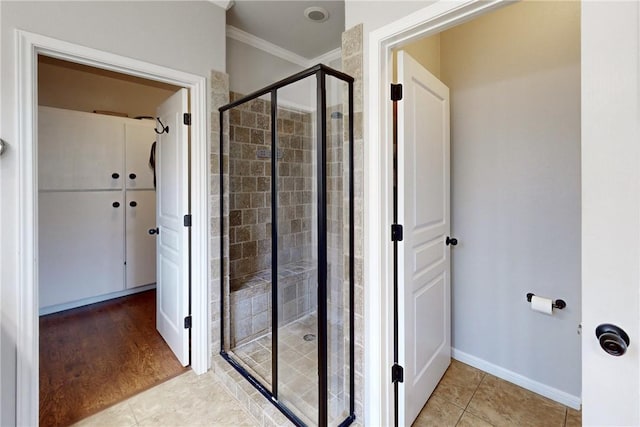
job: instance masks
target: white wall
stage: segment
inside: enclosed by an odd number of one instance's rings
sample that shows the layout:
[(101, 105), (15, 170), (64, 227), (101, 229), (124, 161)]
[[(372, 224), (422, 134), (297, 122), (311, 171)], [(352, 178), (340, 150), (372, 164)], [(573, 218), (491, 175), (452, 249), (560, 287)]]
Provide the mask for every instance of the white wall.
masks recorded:
[[(227, 71), (230, 77), (230, 89), (235, 92), (246, 95), (279, 81), (305, 69), (306, 67), (293, 63), (247, 44), (227, 37)], [(309, 78), (280, 90), (278, 95), (279, 105), (297, 106), (308, 111), (315, 110), (316, 106), (316, 95), (315, 91), (316, 81), (314, 77)], [(341, 62), (340, 59), (333, 62)]]
[[(441, 80), (451, 88), (452, 180), (452, 232), (461, 242), (452, 252), (452, 340), (454, 348), (538, 382), (578, 397), (581, 393), (580, 337), (576, 332), (581, 319), (580, 134), (580, 2), (520, 2), (441, 33)], [(566, 300), (567, 308), (549, 316), (531, 311), (524, 298), (527, 292)]]
[(345, 28), (348, 29), (361, 23), (365, 25), (365, 34), (392, 22), (436, 2), (437, 1), (426, 1), (422, 0), (406, 1), (383, 0), (379, 1), (345, 0)]
[[(300, 71), (304, 69), (304, 67), (282, 59), (262, 50), (231, 38), (227, 38), (227, 48), (226, 52), (227, 62), (227, 71), (230, 77), (230, 90), (245, 95), (253, 92)], [(292, 102), (298, 101), (300, 103), (304, 103), (304, 97), (302, 94), (297, 100), (291, 99)]]
[(17, 180), (18, 168), (16, 128), (15, 28), (40, 34), (207, 77), (212, 69), (225, 71), (225, 11), (209, 2), (110, 2), (11, 2), (1, 1), (0, 6), (1, 47), (0, 62), (1, 101), (0, 112), (0, 138), (8, 142), (10, 148), (0, 159), (0, 328), (0, 425), (13, 425), (15, 421), (15, 395), (16, 339), (17, 297), (16, 290), (20, 284), (16, 273), (19, 259), (17, 234), (18, 196)]

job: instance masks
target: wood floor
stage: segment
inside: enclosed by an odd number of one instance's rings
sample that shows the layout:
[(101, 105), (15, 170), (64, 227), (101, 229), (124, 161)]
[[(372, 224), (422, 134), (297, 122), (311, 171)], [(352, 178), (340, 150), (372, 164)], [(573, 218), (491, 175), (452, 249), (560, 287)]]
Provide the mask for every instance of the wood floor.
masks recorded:
[(41, 317), (40, 322), (40, 425), (44, 427), (55, 426), (66, 426), (171, 378), (185, 371), (156, 330), (155, 325), (155, 290)]

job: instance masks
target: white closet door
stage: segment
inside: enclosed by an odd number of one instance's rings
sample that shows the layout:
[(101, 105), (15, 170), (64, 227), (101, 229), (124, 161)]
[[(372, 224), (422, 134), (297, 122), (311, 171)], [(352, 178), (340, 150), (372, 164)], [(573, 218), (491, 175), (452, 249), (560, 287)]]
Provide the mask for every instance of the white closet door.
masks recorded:
[(145, 285), (156, 283), (156, 235), (149, 235), (148, 230), (156, 228), (156, 201), (155, 190), (135, 190), (126, 192), (126, 203), (124, 207), (126, 214), (126, 287), (130, 288)]
[(189, 365), (189, 331), (184, 326), (184, 319), (189, 313), (189, 228), (184, 226), (183, 219), (189, 208), (188, 127), (183, 124), (183, 115), (187, 110), (188, 91), (182, 88), (157, 108), (157, 115), (170, 131), (158, 136), (157, 151), (158, 188), (157, 211), (158, 225), (160, 232), (158, 236), (157, 307), (157, 329), (183, 366)]
[(38, 119), (39, 123), (38, 152), (39, 190), (95, 190), (122, 189), (125, 178), (123, 172), (124, 162), (124, 122), (122, 118), (46, 107), (39, 107)]
[(123, 290), (124, 286), (124, 245), (123, 241), (124, 219), (123, 193), (119, 191), (80, 191), (78, 192), (42, 192), (39, 196), (39, 288), (40, 308), (70, 302)]
[(126, 141), (125, 146), (125, 170), (126, 174), (125, 181), (127, 189), (153, 189), (153, 170), (149, 167), (149, 161), (150, 151), (153, 143), (156, 139), (156, 135), (154, 131), (155, 122), (144, 120), (139, 123), (127, 123), (125, 129), (125, 137)]

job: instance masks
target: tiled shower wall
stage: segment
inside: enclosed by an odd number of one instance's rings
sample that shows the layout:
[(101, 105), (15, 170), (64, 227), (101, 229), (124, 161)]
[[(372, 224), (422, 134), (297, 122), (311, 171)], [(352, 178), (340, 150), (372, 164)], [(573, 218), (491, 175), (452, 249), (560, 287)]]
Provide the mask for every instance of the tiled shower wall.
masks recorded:
[[(246, 281), (245, 276), (252, 275), (272, 267), (271, 218), (271, 102), (261, 99), (255, 99), (230, 110), (230, 143), (229, 164), (230, 182), (229, 245), (231, 289), (236, 290)], [(279, 107), (278, 112), (278, 241), (278, 264), (283, 265), (310, 258), (312, 241), (313, 190), (312, 145), (312, 115), (307, 112), (299, 112)], [(231, 101), (240, 99), (241, 95), (231, 92)]]
[[(263, 99), (255, 99), (229, 110), (230, 140), (229, 150), (230, 202), (229, 224), (230, 292), (229, 302), (230, 338), (228, 343), (232, 348), (269, 332), (271, 328), (271, 269), (273, 262), (272, 252), (271, 173), (271, 102)], [(316, 305), (316, 267), (311, 261), (314, 229), (312, 224), (314, 171), (313, 162), (312, 113), (279, 107), (277, 113), (278, 145), (277, 157), (278, 173), (278, 325), (289, 323), (312, 311)], [(242, 95), (231, 92), (231, 102), (240, 99)]]

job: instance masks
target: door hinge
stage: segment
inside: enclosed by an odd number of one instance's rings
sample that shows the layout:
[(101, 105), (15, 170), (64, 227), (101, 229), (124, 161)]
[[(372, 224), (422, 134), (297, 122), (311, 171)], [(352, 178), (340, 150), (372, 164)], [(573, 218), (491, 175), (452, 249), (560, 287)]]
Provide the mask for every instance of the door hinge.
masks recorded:
[(192, 326), (192, 317), (190, 316), (188, 316), (184, 318), (184, 328), (186, 329), (190, 329)]
[(391, 100), (394, 101), (398, 101), (402, 100), (403, 96), (403, 89), (402, 84), (391, 84)]
[(191, 227), (192, 223), (192, 215), (190, 214), (185, 214), (184, 217), (183, 222), (185, 227)]
[(190, 126), (191, 124), (191, 114), (189, 113), (184, 113), (183, 116), (183, 121), (184, 125)]
[(392, 377), (392, 383), (397, 383), (395, 382), (403, 383), (404, 381), (404, 371), (403, 367), (395, 363), (392, 367), (392, 373), (391, 371)]
[(391, 240), (394, 241), (402, 241), (403, 239), (403, 226), (400, 224), (392, 224), (391, 229)]

